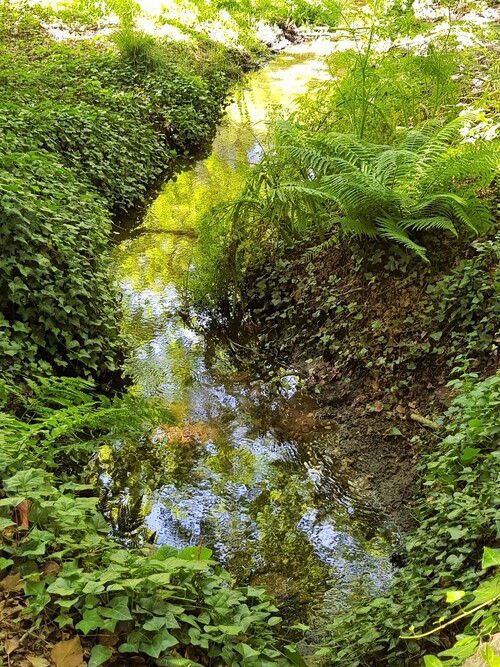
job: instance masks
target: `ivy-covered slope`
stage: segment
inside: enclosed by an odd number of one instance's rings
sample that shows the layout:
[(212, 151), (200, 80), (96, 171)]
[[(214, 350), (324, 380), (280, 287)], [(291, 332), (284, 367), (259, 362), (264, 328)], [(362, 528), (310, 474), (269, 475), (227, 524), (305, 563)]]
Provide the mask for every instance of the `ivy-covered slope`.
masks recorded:
[(149, 187), (181, 157), (192, 155), (209, 144), (224, 106), (230, 84), (240, 73), (239, 65), (230, 63), (224, 48), (205, 39), (188, 44), (158, 43), (148, 36), (128, 30), (116, 39), (120, 49), (99, 41), (79, 40), (58, 43), (49, 37), (34, 9), (19, 9), (5, 2), (0, 10), (0, 242), (4, 251), (0, 264), (0, 373), (15, 376), (44, 372), (88, 374), (101, 378), (116, 368), (119, 337), (117, 328), (118, 298), (110, 280), (107, 247), (112, 213), (123, 212), (144, 201)]
[[(495, 566), (499, 564), (500, 516), (498, 488), (500, 477), (498, 442), (499, 438), (500, 374), (479, 381), (474, 375), (452, 384), (460, 393), (455, 397), (447, 414), (449, 420), (446, 436), (439, 441), (430, 455), (423, 458), (419, 467), (420, 497), (415, 508), (418, 526), (406, 541), (403, 564), (386, 596), (377, 598), (332, 622), (331, 664), (354, 667), (361, 665), (420, 665), (424, 654), (440, 654), (445, 665), (458, 665), (475, 651), (481, 638), (488, 637), (498, 626), (500, 584)], [(430, 667), (440, 667), (440, 659), (428, 658), (425, 663)]]

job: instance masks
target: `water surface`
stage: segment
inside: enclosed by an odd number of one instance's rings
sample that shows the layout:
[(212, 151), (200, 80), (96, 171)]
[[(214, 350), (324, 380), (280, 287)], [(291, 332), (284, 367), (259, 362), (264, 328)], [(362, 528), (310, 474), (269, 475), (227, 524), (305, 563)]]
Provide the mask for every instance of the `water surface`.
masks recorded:
[(248, 170), (260, 159), (269, 109), (274, 104), (290, 109), (297, 97), (329, 76), (321, 57), (303, 48), (281, 55), (241, 86), (216, 137), (211, 155), (165, 185), (141, 225), (142, 233), (123, 242), (117, 250), (117, 271), (126, 303), (124, 327), (133, 344), (127, 368), (134, 381), (132, 391), (167, 402), (179, 424), (158, 426), (150, 443), (107, 453), (107, 466), (129, 499), (142, 499), (147, 526), (156, 533), (156, 541), (180, 547), (203, 544), (209, 546), (239, 581), (265, 585), (280, 599), (285, 614), (291, 619), (317, 624), (358, 597), (383, 590), (390, 578), (391, 531), (382, 513), (348, 477), (349, 465), (337, 455), (335, 425), (317, 422), (314, 402), (304, 395), (293, 369), (279, 369), (271, 358), (268, 363), (279, 379), (271, 385), (239, 368), (232, 350), (244, 356), (247, 342), (237, 338), (229, 345), (202, 337), (195, 318), (187, 325), (178, 291), (196, 268), (194, 223), (209, 207), (238, 191)]

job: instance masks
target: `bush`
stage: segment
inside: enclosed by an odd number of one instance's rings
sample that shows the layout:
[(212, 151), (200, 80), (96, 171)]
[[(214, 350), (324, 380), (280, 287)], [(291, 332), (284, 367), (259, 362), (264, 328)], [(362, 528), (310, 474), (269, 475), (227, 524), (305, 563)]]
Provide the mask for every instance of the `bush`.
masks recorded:
[(107, 248), (110, 222), (101, 200), (49, 153), (8, 154), (0, 163), (0, 240), (4, 253), (0, 263), (1, 350), (2, 372), (10, 375), (42, 372), (92, 373), (102, 377), (117, 368), (120, 340), (116, 320), (118, 305), (117, 290), (113, 285)]
[(182, 45), (192, 58), (173, 46), (129, 30), (120, 32), (122, 55), (87, 42), (69, 45), (57, 43), (47, 37), (31, 10), (14, 8), (7, 4), (0, 7), (0, 16), (11, 31), (1, 31), (0, 62), (2, 66), (0, 100), (0, 237), (5, 252), (0, 264), (1, 307), (0, 372), (10, 374), (65, 372), (103, 378), (119, 366), (120, 342), (117, 323), (118, 297), (111, 275), (107, 244), (111, 228), (110, 213), (125, 211), (146, 200), (148, 189), (172, 166), (175, 158), (202, 150), (209, 144), (224, 106), (229, 84), (241, 72), (222, 58), (221, 47), (202, 44)]

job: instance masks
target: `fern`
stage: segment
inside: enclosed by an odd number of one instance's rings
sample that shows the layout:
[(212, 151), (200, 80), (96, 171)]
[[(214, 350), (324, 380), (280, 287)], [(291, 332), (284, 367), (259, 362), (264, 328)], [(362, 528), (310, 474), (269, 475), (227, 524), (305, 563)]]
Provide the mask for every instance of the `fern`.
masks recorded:
[(232, 238), (247, 239), (251, 230), (271, 228), (277, 236), (290, 245), (315, 233), (323, 244), (326, 232), (336, 227), (344, 235), (367, 236), (401, 244), (425, 260), (426, 252), (421, 237), (424, 233), (457, 235), (464, 232), (476, 234), (485, 230), (491, 224), (488, 208), (476, 195), (475, 189), (491, 184), (499, 163), (498, 145), (492, 143), (470, 144), (463, 141), (460, 132), (464, 122), (471, 123), (472, 115), (467, 115), (440, 127), (435, 122), (424, 128), (402, 132), (397, 146), (371, 144), (355, 136), (335, 133), (313, 133), (289, 122), (278, 121), (274, 126), (273, 147), (252, 173), (240, 198), (232, 204)]
[(52, 377), (29, 381), (30, 394), (26, 395), (12, 387), (6, 387), (6, 393), (15, 396), (18, 403), (17, 410), (21, 417), (6, 411), (0, 411), (0, 433), (3, 437), (0, 452), (0, 475), (14, 472), (34, 460), (39, 461), (41, 467), (51, 471), (66, 468), (71, 461), (82, 461), (99, 446), (131, 438), (136, 441), (145, 436), (158, 423), (170, 423), (174, 420), (168, 411), (140, 399), (127, 396), (110, 398), (96, 393), (93, 383), (78, 378)]

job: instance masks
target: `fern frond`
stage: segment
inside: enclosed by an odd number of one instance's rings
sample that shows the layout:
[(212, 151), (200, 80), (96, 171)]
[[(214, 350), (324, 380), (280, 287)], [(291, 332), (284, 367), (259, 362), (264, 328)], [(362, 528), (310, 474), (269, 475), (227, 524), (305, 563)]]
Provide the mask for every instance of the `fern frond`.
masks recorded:
[(344, 234), (378, 236), (403, 245), (424, 259), (426, 250), (414, 239), (423, 232), (448, 233), (457, 235), (458, 224), (476, 233), (487, 227), (489, 220), (487, 206), (475, 196), (474, 189), (480, 183), (490, 183), (500, 161), (498, 144), (472, 146), (463, 142), (460, 133), (461, 126), (470, 119), (462, 117), (445, 125), (430, 124), (417, 130), (406, 131), (398, 146), (374, 145), (354, 136), (335, 133), (313, 133), (289, 122), (274, 123), (274, 144), (261, 163), (252, 171), (242, 194), (225, 214), (233, 217), (231, 242), (244, 244), (249, 227), (262, 233), (265, 239), (280, 237), (289, 245), (315, 232), (321, 239), (325, 230), (336, 224)]
[(341, 174), (323, 178), (320, 186), (348, 217), (369, 219), (384, 213), (389, 213), (401, 204), (401, 199), (396, 193), (386, 188), (374, 179), (360, 172), (354, 176)]
[(333, 236), (328, 239), (305, 252), (302, 256), (305, 262), (310, 262), (314, 260), (330, 248), (335, 246), (338, 242), (337, 236)]
[(426, 255), (426, 251), (424, 247), (417, 244), (409, 237), (404, 229), (394, 220), (387, 218), (378, 218), (375, 222), (382, 237), (388, 239), (406, 247), (424, 260), (428, 262)]
[(320, 134), (310, 138), (324, 151), (328, 151), (330, 155), (340, 157), (352, 165), (359, 168), (364, 164), (373, 160), (383, 147), (367, 143), (353, 135), (345, 135), (338, 133), (330, 133), (326, 134)]
[(340, 226), (343, 233), (347, 235), (351, 235), (360, 237), (362, 236), (366, 236), (372, 239), (378, 237), (378, 230), (373, 223), (365, 221), (362, 222), (354, 218), (345, 217), (341, 217), (335, 220)]
[(379, 154), (373, 164), (373, 173), (376, 179), (386, 186), (393, 187), (400, 181), (402, 177), (410, 172), (411, 168), (417, 159), (415, 153), (409, 150), (401, 149), (387, 149)]
[(328, 155), (320, 150), (310, 147), (287, 146), (287, 145), (282, 148), (304, 169), (311, 169), (317, 175), (324, 175), (346, 171), (356, 172), (356, 167), (346, 160), (340, 157)]
[(443, 230), (450, 231), (453, 235), (458, 236), (455, 226), (449, 218), (437, 216), (424, 218), (405, 219), (399, 222), (400, 227), (406, 231)]

